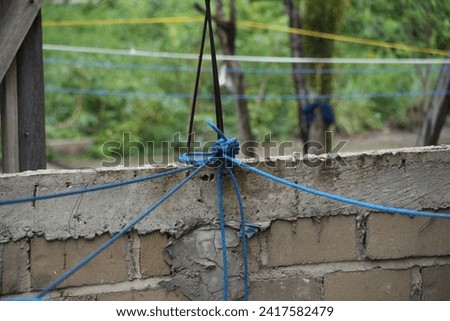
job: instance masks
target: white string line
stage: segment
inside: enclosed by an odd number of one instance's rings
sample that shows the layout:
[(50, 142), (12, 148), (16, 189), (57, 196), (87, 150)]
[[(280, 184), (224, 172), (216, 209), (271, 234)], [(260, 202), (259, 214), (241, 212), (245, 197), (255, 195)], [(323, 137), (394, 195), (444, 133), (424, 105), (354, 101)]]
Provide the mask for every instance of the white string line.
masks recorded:
[[(316, 63), (347, 64), (412, 64), (417, 65), (446, 64), (450, 64), (450, 59), (406, 58), (390, 59), (392, 58), (378, 58), (374, 59), (358, 58), (305, 58), (283, 57), (257, 56), (237, 56), (217, 55), (217, 60), (224, 61), (254, 62), (269, 63), (301, 63), (299, 64)], [(96, 48), (90, 47), (81, 47), (60, 45), (44, 44), (42, 50), (65, 52), (93, 54), (117, 55), (143, 57), (192, 60), (198, 60), (198, 54), (181, 53), (159, 52), (143, 51), (132, 49), (127, 50), (119, 49)], [(210, 55), (205, 55), (203, 59), (207, 60), (211, 59)]]

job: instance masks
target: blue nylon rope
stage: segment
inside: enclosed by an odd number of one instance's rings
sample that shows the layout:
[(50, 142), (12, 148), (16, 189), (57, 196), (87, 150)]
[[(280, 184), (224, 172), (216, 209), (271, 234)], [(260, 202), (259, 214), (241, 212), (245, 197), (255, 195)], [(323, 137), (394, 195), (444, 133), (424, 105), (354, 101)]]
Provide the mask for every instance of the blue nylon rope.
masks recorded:
[(131, 222), (110, 239), (61, 276), (34, 298), (20, 298), (16, 300), (40, 300), (51, 291), (80, 269), (146, 217), (155, 209), (170, 197), (208, 164), (213, 164), (217, 166), (217, 180), (218, 208), (220, 223), (223, 263), (223, 299), (228, 301), (228, 282), (227, 253), (223, 204), (222, 171), (226, 168), (232, 181), (237, 197), (240, 211), (241, 225), (241, 233), (243, 241), (244, 269), (244, 298), (248, 301), (248, 255), (246, 237), (246, 230), (247, 224), (245, 220), (243, 201), (236, 178), (230, 167), (234, 164), (281, 184), (318, 196), (325, 197), (340, 202), (385, 212), (415, 216), (450, 219), (450, 213), (436, 213), (385, 206), (361, 201), (317, 190), (285, 180), (244, 163), (234, 158), (239, 150), (239, 144), (235, 138), (229, 139), (208, 119), (207, 124), (218, 133), (219, 138), (214, 145), (211, 152), (186, 154), (181, 156), (179, 160), (193, 165), (166, 172), (134, 179), (121, 182), (66, 192), (10, 200), (0, 201), (0, 206), (72, 195), (101, 190), (135, 183), (155, 178), (169, 175), (197, 167), (195, 170), (143, 213)]
[(251, 166), (233, 158), (231, 158), (226, 155), (224, 157), (229, 161), (252, 172), (277, 182), (314, 195), (331, 199), (340, 202), (358, 206), (379, 211), (414, 216), (450, 219), (450, 213), (437, 213), (422, 211), (418, 211), (394, 207), (380, 205), (353, 199), (317, 190), (298, 184), (291, 182), (268, 173)]
[(206, 152), (192, 152), (188, 154), (184, 154), (180, 156), (180, 161), (197, 166), (197, 165), (206, 163), (215, 165), (217, 168), (217, 183), (218, 205), (218, 211), (220, 223), (221, 240), (222, 248), (223, 274), (223, 300), (228, 301), (228, 263), (226, 238), (225, 221), (223, 205), (222, 173), (225, 167), (230, 174), (237, 195), (241, 216), (241, 228), (243, 244), (244, 266), (244, 298), (248, 301), (248, 261), (246, 235), (245, 231), (246, 227), (242, 200), (237, 182), (233, 174), (229, 168), (233, 164), (226, 160), (224, 156), (226, 155), (232, 158), (239, 152), (239, 143), (236, 138), (229, 138), (213, 123), (209, 120), (206, 120), (207, 124), (217, 133), (219, 138), (213, 145), (210, 151)]
[(45, 289), (39, 293), (36, 297), (36, 299), (40, 299), (56, 288), (60, 284), (63, 282), (98, 255), (130, 230), (138, 223), (148, 216), (149, 214), (165, 201), (169, 198), (191, 179), (193, 177), (207, 165), (203, 164), (185, 178), (172, 189), (139, 216), (122, 229), (115, 235), (110, 239), (98, 248), (92, 252), (81, 261), (61, 276)]
[(195, 168), (192, 166), (185, 167), (167, 171), (165, 172), (136, 178), (119, 182), (90, 187), (83, 189), (79, 189), (63, 192), (49, 194), (32, 197), (16, 198), (18, 199), (0, 200), (0, 206), (16, 204), (36, 201), (57, 198), (86, 193), (109, 189), (137, 183), (158, 178), (174, 174), (180, 172)]
[(227, 171), (233, 183), (234, 190), (235, 190), (239, 206), (241, 223), (240, 225), (241, 231), (242, 244), (243, 256), (243, 261), (244, 295), (244, 300), (248, 301), (249, 297), (249, 290), (248, 267), (248, 258), (247, 237), (245, 232), (246, 230), (246, 224), (244, 208), (243, 202), (238, 183), (234, 174), (232, 170), (227, 167)]
[[(244, 100), (252, 99), (277, 100), (317, 99), (325, 100), (340, 99), (357, 99), (409, 97), (445, 96), (450, 95), (450, 91), (446, 90), (432, 91), (425, 93), (416, 91), (408, 92), (363, 93), (342, 93), (315, 95), (287, 94), (246, 95), (228, 94), (221, 95), (223, 99)], [(185, 93), (155, 93), (135, 92), (115, 90), (97, 89), (63, 88), (56, 87), (49, 85), (45, 85), (45, 91), (51, 93), (72, 94), (81, 94), (99, 96), (124, 97), (134, 99), (148, 99), (152, 100), (171, 99), (191, 99), (193, 94)], [(199, 94), (197, 99), (208, 100), (214, 99), (214, 96), (210, 94)]]
[(226, 237), (225, 222), (223, 206), (222, 178), (222, 172), (224, 165), (222, 165), (217, 168), (217, 182), (218, 204), (218, 208), (220, 223), (221, 240), (222, 250), (223, 272), (223, 290), (222, 288), (223, 296), (223, 301), (228, 301), (228, 269), (227, 250)]

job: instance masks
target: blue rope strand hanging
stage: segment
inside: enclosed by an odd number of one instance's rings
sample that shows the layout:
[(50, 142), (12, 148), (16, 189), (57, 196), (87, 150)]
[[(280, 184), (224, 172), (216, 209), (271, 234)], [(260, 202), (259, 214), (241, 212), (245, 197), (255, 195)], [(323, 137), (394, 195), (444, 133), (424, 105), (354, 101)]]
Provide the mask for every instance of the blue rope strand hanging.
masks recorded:
[(234, 189), (236, 193), (237, 198), (240, 212), (240, 217), (241, 221), (240, 228), (241, 230), (238, 236), (242, 238), (243, 263), (244, 292), (244, 300), (248, 301), (249, 297), (249, 289), (248, 266), (248, 258), (247, 237), (250, 237), (254, 234), (250, 234), (250, 235), (246, 232), (247, 228), (247, 223), (245, 218), (244, 207), (243, 202), (238, 183), (235, 176), (233, 172), (230, 168), (227, 168), (227, 171), (232, 181)]
[(221, 237), (222, 255), (223, 282), (223, 301), (228, 301), (228, 269), (227, 248), (225, 222), (223, 206), (222, 178), (223, 165), (220, 165), (217, 169), (217, 190), (218, 212), (219, 216)]
[(226, 241), (225, 216), (223, 206), (223, 189), (222, 185), (223, 171), (226, 169), (232, 180), (234, 188), (236, 192), (240, 211), (241, 221), (241, 231), (239, 234), (243, 240), (244, 282), (244, 299), (248, 300), (249, 293), (248, 270), (248, 255), (246, 237), (246, 224), (243, 204), (238, 185), (231, 168), (232, 162), (226, 159), (226, 157), (233, 158), (239, 153), (239, 141), (235, 138), (229, 138), (213, 123), (209, 120), (206, 120), (207, 124), (217, 133), (218, 138), (209, 151), (203, 152), (191, 152), (180, 155), (179, 161), (196, 166), (204, 164), (214, 165), (217, 169), (217, 197), (218, 211), (220, 226), (222, 251), (223, 271), (223, 292), (222, 296), (224, 301), (228, 301), (228, 279), (229, 281), (228, 270), (227, 245)]

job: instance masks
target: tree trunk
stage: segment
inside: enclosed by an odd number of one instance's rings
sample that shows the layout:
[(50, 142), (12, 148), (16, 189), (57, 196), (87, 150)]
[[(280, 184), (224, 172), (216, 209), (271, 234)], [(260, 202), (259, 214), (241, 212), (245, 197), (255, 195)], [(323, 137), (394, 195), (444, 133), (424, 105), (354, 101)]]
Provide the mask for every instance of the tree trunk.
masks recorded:
[[(216, 0), (216, 15), (214, 18), (217, 25), (217, 33), (220, 43), (222, 51), (224, 55), (235, 55), (235, 40), (237, 32), (236, 29), (236, 8), (234, 0), (230, 0), (230, 19), (225, 21), (224, 16), (222, 0)], [(251, 130), (248, 108), (248, 101), (245, 94), (246, 90), (244, 75), (243, 73), (232, 73), (231, 78), (236, 95), (235, 104), (235, 108), (239, 123), (239, 133), (243, 141), (253, 141), (254, 137)], [(226, 68), (234, 70), (238, 70), (242, 67), (238, 61), (226, 61)]]
[[(448, 64), (443, 64), (438, 81), (436, 85), (435, 93), (431, 98), (431, 102), (428, 110), (426, 114), (416, 142), (416, 146), (436, 145), (439, 139), (440, 133), (445, 122), (448, 114), (450, 111), (450, 96), (443, 94), (450, 90), (450, 72), (448, 69)], [(448, 56), (446, 62), (450, 62), (450, 47)]]
[[(295, 92), (297, 96), (297, 108), (299, 133), (305, 146), (308, 140), (308, 127), (305, 122), (302, 122), (302, 111), (304, 106), (310, 102), (308, 96), (309, 94), (306, 77), (298, 71), (302, 69), (302, 65), (298, 63), (292, 63), (293, 73), (293, 79)], [(289, 28), (301, 28), (302, 26), (299, 11), (293, 0), (284, 0), (285, 10), (289, 18)], [(305, 56), (303, 46), (303, 42), (301, 36), (297, 34), (292, 33), (289, 35), (291, 51), (291, 56), (297, 58)]]
[(309, 129), (309, 140), (305, 147), (304, 153), (314, 154), (317, 155), (325, 153), (326, 151), (325, 133), (328, 127), (324, 121), (321, 111), (321, 107), (319, 106), (314, 109), (314, 120), (311, 125)]
[[(346, 8), (348, 1), (340, 0), (303, 0), (305, 4), (305, 13), (303, 20), (305, 28), (327, 33), (338, 34), (338, 29)], [(333, 57), (335, 49), (333, 41), (314, 37), (307, 37), (305, 40), (305, 51), (308, 56), (312, 57), (329, 58)], [(331, 64), (316, 64), (315, 68), (316, 70), (315, 80), (312, 84), (313, 90), (323, 97), (326, 97), (332, 94), (332, 74), (325, 73), (324, 69), (332, 68)], [(325, 141), (325, 133), (329, 127), (322, 117), (315, 117), (311, 126), (318, 129), (311, 130), (309, 140), (319, 142), (322, 146), (326, 146)]]

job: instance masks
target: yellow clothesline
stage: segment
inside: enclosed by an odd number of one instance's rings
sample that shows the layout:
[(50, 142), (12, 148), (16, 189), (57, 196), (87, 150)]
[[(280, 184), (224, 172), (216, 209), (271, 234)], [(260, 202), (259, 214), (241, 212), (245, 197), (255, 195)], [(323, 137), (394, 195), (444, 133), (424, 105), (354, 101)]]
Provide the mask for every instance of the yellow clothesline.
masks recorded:
[[(407, 45), (388, 42), (341, 35), (327, 33), (304, 29), (292, 28), (258, 22), (242, 20), (238, 20), (236, 25), (244, 27), (263, 30), (268, 30), (286, 33), (297, 34), (305, 36), (314, 37), (337, 41), (357, 44), (361, 45), (396, 49), (405, 51), (425, 53), (435, 55), (447, 56), (448, 52), (444, 50), (440, 50), (431, 48), (421, 48)], [(74, 20), (52, 21), (47, 21), (43, 22), (43, 27), (59, 27), (82, 26), (134, 25), (145, 24), (195, 23), (203, 21), (203, 16), (181, 16), (179, 17), (165, 17), (149, 18), (127, 19), (114, 19), (92, 20)]]

